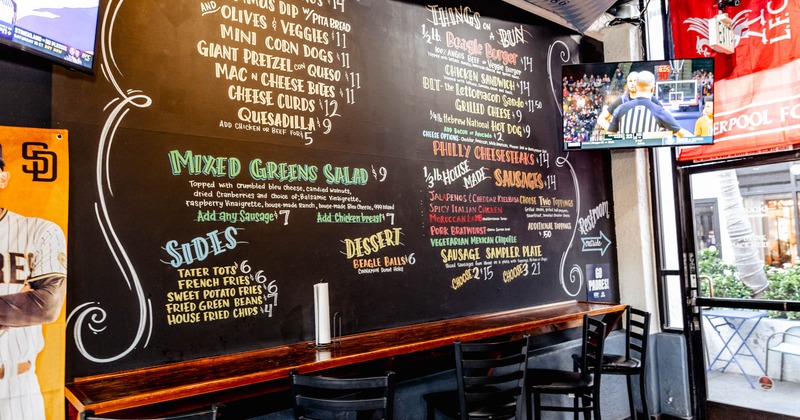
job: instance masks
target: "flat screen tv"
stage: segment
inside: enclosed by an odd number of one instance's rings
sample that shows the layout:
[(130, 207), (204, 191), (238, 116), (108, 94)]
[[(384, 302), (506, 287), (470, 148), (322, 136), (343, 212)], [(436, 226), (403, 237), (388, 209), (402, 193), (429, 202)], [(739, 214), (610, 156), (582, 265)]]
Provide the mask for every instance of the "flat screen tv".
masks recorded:
[(93, 72), (94, 57), (97, 29), (99, 0), (0, 0), (0, 43), (44, 57), (64, 66), (89, 73)]
[(562, 65), (562, 90), (564, 150), (586, 150), (672, 146), (689, 146), (713, 143), (713, 97), (714, 67), (713, 58), (695, 58), (652, 61), (619, 62), (568, 64)]

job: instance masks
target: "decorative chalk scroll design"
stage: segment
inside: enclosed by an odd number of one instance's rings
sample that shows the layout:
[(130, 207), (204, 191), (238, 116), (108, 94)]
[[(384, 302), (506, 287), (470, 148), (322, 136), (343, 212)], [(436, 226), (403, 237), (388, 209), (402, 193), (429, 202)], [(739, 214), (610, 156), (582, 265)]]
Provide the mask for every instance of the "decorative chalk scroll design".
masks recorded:
[(561, 80), (553, 80), (553, 70), (552, 61), (554, 49), (557, 46), (562, 47), (561, 51), (559, 51), (559, 57), (562, 63), (568, 63), (571, 56), (568, 46), (562, 41), (558, 40), (553, 43), (548, 49), (547, 71), (553, 97), (556, 105), (559, 110), (561, 116), (563, 117), (563, 112), (562, 105), (558, 100), (556, 88), (561, 89), (562, 84)]
[[(580, 292), (583, 286), (583, 272), (577, 264), (573, 264), (569, 271), (569, 276), (565, 280), (565, 266), (566, 258), (572, 247), (576, 235), (578, 223), (578, 211), (576, 211), (575, 220), (573, 224), (573, 231), (567, 246), (562, 255), (560, 263), (559, 275), (560, 283), (565, 292), (571, 297), (577, 296)], [(581, 209), (580, 186), (575, 171), (568, 159), (568, 156), (559, 156), (556, 160), (556, 166), (561, 167), (565, 165), (568, 167), (575, 187), (576, 209)]]
[(120, 353), (107, 357), (98, 357), (88, 350), (84, 342), (85, 327), (95, 335), (106, 331), (107, 312), (96, 302), (88, 302), (80, 305), (71, 312), (68, 318), (68, 324), (74, 318), (74, 340), (79, 351), (86, 359), (98, 363), (109, 363), (123, 358), (135, 349), (145, 337), (144, 348), (148, 345), (152, 330), (152, 303), (145, 296), (139, 276), (122, 243), (117, 235), (107, 207), (107, 197), (113, 197), (110, 175), (109, 160), (113, 140), (118, 127), (131, 108), (148, 108), (152, 103), (152, 99), (138, 90), (123, 90), (115, 79), (115, 74), (122, 75), (115, 61), (111, 39), (115, 20), (124, 0), (115, 1), (111, 0), (104, 12), (101, 29), (101, 61), (100, 66), (103, 76), (114, 88), (119, 95), (106, 105), (105, 110), (110, 110), (100, 135), (96, 168), (96, 181), (99, 199), (95, 204), (95, 212), (105, 240), (129, 289), (134, 292), (138, 303), (139, 318), (135, 336), (129, 346)]
[[(556, 160), (556, 166), (559, 167), (567, 166), (571, 175), (575, 189), (575, 204), (577, 209), (573, 226), (573, 231), (567, 246), (561, 257), (559, 269), (559, 277), (560, 283), (563, 289), (570, 297), (574, 297), (578, 295), (582, 289), (583, 285), (583, 272), (577, 264), (573, 264), (569, 269), (568, 277), (565, 278), (565, 266), (567, 256), (572, 248), (576, 234), (578, 225), (578, 212), (581, 207), (581, 203), (580, 187), (575, 171), (568, 159), (569, 153), (564, 156), (559, 156)], [(548, 49), (547, 71), (554, 100), (559, 111), (562, 116), (564, 111), (556, 93), (556, 88), (561, 89), (561, 80), (553, 80), (553, 72), (552, 60), (555, 47), (561, 47), (559, 54), (559, 58), (563, 64), (570, 61), (570, 52), (568, 47), (563, 41), (555, 41)]]

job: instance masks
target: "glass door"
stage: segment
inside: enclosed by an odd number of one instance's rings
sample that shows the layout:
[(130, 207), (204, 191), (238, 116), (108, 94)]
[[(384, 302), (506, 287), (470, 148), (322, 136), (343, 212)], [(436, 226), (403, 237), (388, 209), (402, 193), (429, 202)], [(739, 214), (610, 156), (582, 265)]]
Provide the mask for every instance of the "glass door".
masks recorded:
[(680, 168), (680, 175), (683, 192), (683, 230), (689, 257), (689, 310), (692, 318), (690, 338), (696, 365), (694, 369), (700, 390), (697, 395), (705, 398), (707, 411), (724, 409), (752, 410), (790, 416), (799, 415), (797, 397), (800, 393), (800, 259), (798, 255), (798, 222), (800, 212), (800, 161), (793, 159), (745, 160), (732, 163)]

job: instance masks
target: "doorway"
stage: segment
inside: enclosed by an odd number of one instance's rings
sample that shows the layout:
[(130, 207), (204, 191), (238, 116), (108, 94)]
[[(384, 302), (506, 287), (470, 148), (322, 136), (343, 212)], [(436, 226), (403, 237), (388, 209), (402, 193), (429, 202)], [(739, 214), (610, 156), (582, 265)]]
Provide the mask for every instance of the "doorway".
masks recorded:
[(798, 416), (797, 396), (800, 392), (800, 260), (797, 240), (800, 235), (800, 159), (793, 153), (784, 157), (756, 158), (679, 168), (682, 234), (688, 259), (687, 277), (688, 295), (686, 313), (690, 315), (689, 330), (686, 334), (693, 357), (692, 376), (698, 415), (719, 419), (714, 413), (737, 411), (756, 416), (760, 413), (775, 418)]

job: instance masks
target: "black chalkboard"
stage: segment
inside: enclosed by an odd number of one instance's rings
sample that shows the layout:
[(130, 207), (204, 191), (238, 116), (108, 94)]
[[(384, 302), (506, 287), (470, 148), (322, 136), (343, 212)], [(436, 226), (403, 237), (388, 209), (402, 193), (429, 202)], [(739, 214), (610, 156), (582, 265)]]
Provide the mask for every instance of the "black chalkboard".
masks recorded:
[(96, 79), (58, 71), (54, 78), (54, 121), (70, 130), (71, 168), (68, 377), (122, 370), (314, 339), (312, 284), (329, 282), (331, 311), (340, 313), (344, 334), (573, 299), (614, 301), (618, 298), (608, 156), (600, 153), (563, 154), (559, 138), (560, 66), (577, 60), (575, 34), (497, 1), (423, 3), (382, 0), (213, 0), (193, 3), (158, 0), (112, 0), (106, 3)]

